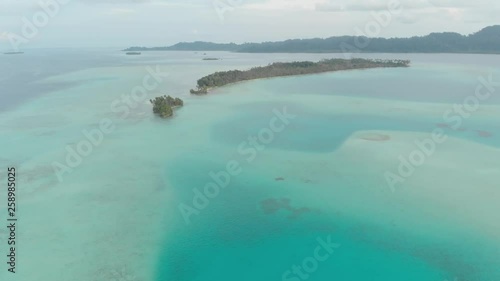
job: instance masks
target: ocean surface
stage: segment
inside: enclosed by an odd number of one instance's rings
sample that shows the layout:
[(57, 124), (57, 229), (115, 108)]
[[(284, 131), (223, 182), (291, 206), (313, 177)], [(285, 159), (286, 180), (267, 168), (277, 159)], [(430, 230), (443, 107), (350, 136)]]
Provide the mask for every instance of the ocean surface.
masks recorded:
[[(16, 167), (18, 185), (17, 274), (8, 273), (6, 262), (1, 262), (0, 279), (30, 281), (223, 281), (227, 280), (410, 281), (500, 281), (500, 56), (443, 54), (362, 54), (357, 57), (412, 60), (411, 67), (349, 71), (251, 81), (216, 89), (206, 96), (189, 96), (198, 78), (216, 71), (251, 68), (278, 61), (317, 60), (344, 56), (340, 54), (245, 54), (209, 51), (205, 56), (223, 58), (218, 61), (203, 61), (203, 52), (146, 52), (139, 56), (127, 56), (113, 49), (38, 49), (14, 56), (0, 55), (0, 180), (5, 183), (5, 168)], [(149, 99), (164, 94), (182, 98), (185, 105), (168, 121), (153, 116)], [(0, 253), (5, 261), (7, 229), (0, 227)], [(1, 187), (0, 220), (6, 221), (5, 184)]]

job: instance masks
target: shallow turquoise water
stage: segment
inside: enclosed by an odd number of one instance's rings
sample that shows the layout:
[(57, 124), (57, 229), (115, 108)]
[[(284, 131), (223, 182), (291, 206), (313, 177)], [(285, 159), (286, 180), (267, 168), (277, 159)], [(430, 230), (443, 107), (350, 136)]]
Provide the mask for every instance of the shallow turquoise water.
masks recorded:
[[(449, 80), (458, 79), (447, 73), (446, 81), (436, 77), (432, 70), (418, 69), (402, 74), (395, 70), (378, 70), (258, 81), (234, 86), (221, 90), (216, 102), (230, 103), (233, 98), (245, 100), (232, 105), (232, 112), (211, 126), (210, 133), (211, 149), (201, 154), (183, 154), (166, 169), (165, 176), (177, 189), (178, 197), (183, 203), (193, 198), (191, 189), (205, 186), (211, 180), (207, 175), (212, 171), (222, 171), (226, 162), (234, 159), (245, 164), (243, 175), (234, 178), (228, 187), (194, 218), (195, 222), (186, 226), (179, 222), (182, 234), (169, 240), (159, 270), (159, 280), (280, 280), (287, 269), (311, 255), (318, 237), (330, 237), (342, 246), (304, 280), (485, 280), (500, 276), (494, 265), (498, 260), (498, 242), (493, 242), (494, 249), (462, 241), (470, 235), (468, 228), (448, 221), (446, 215), (435, 220), (409, 210), (415, 204), (387, 206), (387, 202), (379, 197), (367, 197), (358, 193), (374, 193), (366, 188), (380, 185), (379, 181), (372, 181), (372, 177), (350, 179), (348, 174), (333, 170), (318, 171), (289, 152), (306, 153), (318, 163), (327, 162), (314, 154), (335, 152), (354, 132), (367, 130), (411, 132), (430, 132), (443, 122), (439, 113), (418, 116), (376, 111), (370, 115), (350, 107), (345, 114), (327, 113), (329, 105), (312, 103), (316, 95), (335, 95), (342, 86), (351, 91), (344, 96), (359, 91), (355, 96), (442, 103), (460, 100), (465, 92), (464, 79), (452, 85)], [(258, 157), (266, 157), (265, 161), (246, 163), (244, 157), (235, 153), (237, 146), (250, 135), (255, 135), (266, 126), (273, 115), (271, 110), (284, 107), (297, 116), (288, 128), (273, 140)], [(467, 128), (459, 131), (447, 129), (448, 136), (497, 147), (500, 143), (497, 134), (486, 137), (478, 135), (473, 128), (494, 132), (499, 131), (493, 119), (473, 118), (466, 122)], [(282, 206), (276, 213), (267, 214), (262, 206), (263, 202), (278, 202), (284, 198), (289, 201), (294, 209), (306, 208), (304, 212), (295, 213)], [(436, 83), (419, 88), (402, 88), (388, 95), (395, 88), (382, 86), (397, 76), (399, 85), (431, 80)], [(308, 178), (288, 180), (296, 175), (288, 162), (294, 161)], [(422, 224), (429, 228), (427, 233), (402, 227), (400, 219), (417, 227)], [(346, 165), (343, 170), (360, 176), (370, 171), (357, 171), (361, 166)], [(258, 99), (260, 89), (265, 93), (266, 101), (249, 102), (249, 95)], [(363, 80), (362, 88), (351, 89), (354, 77)], [(322, 106), (325, 110), (318, 114), (316, 106)], [(472, 262), (470, 256), (476, 256), (480, 261)], [(337, 88), (329, 88), (330, 84), (340, 83)], [(423, 92), (422, 96), (415, 97), (410, 94)], [(445, 95), (439, 95), (443, 88), (448, 90)], [(295, 99), (289, 99), (290, 95), (301, 95)], [(381, 89), (368, 93), (368, 88)], [(365, 155), (366, 162), (370, 162), (370, 155)], [(314, 107), (304, 107), (310, 101)], [(340, 158), (337, 165), (344, 165)], [(456, 76), (464, 75), (458, 70)], [(283, 177), (284, 182), (276, 180)]]
[[(288, 110), (299, 116), (287, 131), (283, 132), (280, 138), (270, 143), (268, 147), (290, 150), (315, 152), (328, 152), (336, 150), (353, 132), (367, 130), (412, 131), (433, 131), (442, 120), (426, 116), (417, 119), (403, 116), (396, 118), (389, 116), (384, 116), (357, 114), (318, 114), (311, 110), (304, 110), (299, 107), (288, 106)], [(264, 105), (252, 104), (257, 110), (251, 109), (242, 112), (214, 126), (212, 133), (213, 138), (228, 145), (236, 146), (249, 135), (256, 135), (260, 129), (266, 125), (272, 115), (263, 112), (272, 113), (273, 104)], [(500, 146), (500, 140), (498, 134), (487, 137), (481, 137), (472, 129), (465, 131), (457, 131), (449, 128), (445, 131), (450, 136), (467, 139), (490, 145)], [(480, 128), (487, 131), (494, 130), (497, 125), (493, 120), (478, 122), (468, 122), (469, 128)]]
[[(15, 98), (2, 96), (0, 119), (2, 155), (0, 165), (19, 165), (23, 212), (22, 249), (24, 271), (16, 276), (20, 280), (154, 280), (162, 281), (231, 280), (283, 280), (283, 274), (313, 255), (319, 239), (330, 239), (339, 246), (305, 278), (289, 275), (289, 280), (432, 280), (500, 281), (500, 226), (498, 219), (500, 139), (498, 96), (494, 95), (456, 131), (444, 125), (442, 113), (474, 92), (479, 74), (500, 77), (498, 56), (398, 55), (415, 61), (410, 69), (381, 69), (262, 80), (239, 84), (219, 89), (207, 96), (189, 96), (188, 91), (198, 77), (217, 70), (264, 65), (273, 60), (320, 59), (328, 54), (261, 55), (218, 53), (225, 60), (207, 63), (192, 53), (154, 53), (137, 58), (127, 58), (111, 51), (91, 51), (89, 57), (99, 54), (95, 61), (75, 62), (73, 66), (56, 67), (17, 90), (27, 92), (42, 84), (43, 93)], [(146, 67), (158, 63), (170, 74), (148, 97), (166, 93), (182, 97), (186, 105), (170, 120), (160, 120), (152, 115), (148, 104), (138, 104), (125, 119), (110, 109), (110, 103), (140, 83)], [(398, 168), (398, 155), (407, 155), (416, 148), (413, 141), (427, 137), (435, 128), (443, 128), (450, 140), (439, 146), (434, 154), (393, 192), (387, 186), (383, 172)], [(66, 145), (74, 145), (82, 140), (82, 130), (94, 130), (102, 118), (110, 118), (117, 128), (59, 183), (52, 167), (54, 161), (64, 162)], [(187, 224), (179, 210), (180, 204), (192, 204), (194, 188), (201, 189), (213, 180), (209, 173), (223, 171), (231, 160), (238, 162), (242, 170)], [(296, 117), (250, 160), (249, 153), (239, 153), (239, 146), (268, 126), (276, 111), (285, 109)], [(378, 54), (382, 58), (396, 56)]]
[[(455, 222), (448, 222), (446, 216), (433, 219), (419, 213), (418, 208), (431, 208), (426, 201), (423, 205), (405, 202), (399, 204), (380, 198), (388, 194), (374, 193), (371, 187), (384, 188), (368, 171), (359, 170), (375, 164), (368, 155), (364, 155), (366, 166), (346, 164), (342, 159), (325, 159), (316, 155), (335, 151), (354, 132), (360, 130), (411, 131), (431, 131), (435, 126), (436, 119), (423, 117), (418, 119), (407, 117), (398, 118), (357, 115), (316, 114), (290, 102), (285, 105), (297, 116), (293, 123), (258, 155), (256, 161), (248, 163), (243, 156), (236, 153), (236, 147), (249, 135), (254, 135), (265, 126), (272, 115), (271, 108), (284, 105), (279, 103), (255, 104), (240, 107), (213, 126), (210, 132), (212, 145), (208, 151), (182, 154), (165, 169), (165, 177), (176, 189), (176, 196), (182, 202), (190, 202), (193, 197), (192, 188), (201, 188), (212, 180), (207, 175), (212, 171), (222, 171), (226, 162), (235, 159), (242, 163), (243, 174), (231, 179), (231, 184), (187, 225), (179, 218), (179, 226), (171, 232), (182, 234), (168, 240), (166, 250), (162, 256), (158, 280), (218, 280), (222, 279), (263, 280), (279, 280), (285, 271), (312, 254), (317, 237), (330, 237), (342, 246), (307, 279), (314, 280), (455, 280), (483, 280), (484, 276), (499, 276), (494, 264), (498, 261), (498, 242), (493, 242), (496, 248), (490, 253), (488, 248), (462, 241), (463, 237), (469, 237), (470, 233)], [(290, 201), (293, 209), (307, 208), (298, 214), (281, 206), (276, 213), (267, 214), (262, 204), (269, 200), (279, 201), (285, 198)], [(485, 143), (485, 139), (465, 132), (453, 132), (454, 136)], [(405, 221), (417, 227), (417, 233), (400, 225)], [(309, 154), (308, 160), (287, 153), (298, 152)], [(420, 234), (418, 228), (423, 224), (431, 233)], [(476, 256), (480, 261), (471, 265), (470, 256)], [(304, 176), (296, 179), (296, 170)], [(498, 141), (487, 138), (492, 143), (498, 146)], [(284, 182), (274, 180), (280, 177), (284, 178)], [(222, 94), (218, 99), (229, 99)], [(494, 124), (481, 123), (482, 127)]]

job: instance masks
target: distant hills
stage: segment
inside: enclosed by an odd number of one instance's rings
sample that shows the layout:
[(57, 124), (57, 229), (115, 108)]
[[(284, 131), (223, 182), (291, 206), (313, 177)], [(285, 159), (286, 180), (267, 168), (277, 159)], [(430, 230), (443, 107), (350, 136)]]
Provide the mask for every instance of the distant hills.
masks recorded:
[(341, 52), (354, 53), (360, 52), (377, 53), (481, 53), (500, 54), (500, 25), (496, 25), (487, 27), (475, 33), (468, 35), (450, 32), (438, 33), (432, 33), (426, 36), (405, 38), (371, 38), (356, 36), (346, 36), (332, 37), (324, 39), (319, 38), (309, 39), (297, 39), (275, 42), (251, 43), (237, 44), (233, 43), (223, 44), (207, 42), (183, 42), (167, 47), (155, 47), (151, 48), (143, 47), (132, 47), (123, 51), (226, 51), (248, 53), (325, 53), (330, 52), (337, 53)]

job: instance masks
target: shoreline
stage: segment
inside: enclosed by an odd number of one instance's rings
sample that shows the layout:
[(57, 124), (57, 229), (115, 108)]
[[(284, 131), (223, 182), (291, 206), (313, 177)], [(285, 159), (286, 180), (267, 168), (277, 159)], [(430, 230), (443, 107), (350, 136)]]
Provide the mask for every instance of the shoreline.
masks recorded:
[(196, 90), (191, 89), (190, 93), (196, 95), (205, 95), (215, 89), (243, 82), (255, 80), (285, 77), (308, 75), (319, 74), (333, 72), (353, 70), (362, 70), (380, 68), (405, 68), (410, 67), (410, 60), (405, 60), (391, 59), (385, 60), (363, 59), (323, 59), (317, 62), (306, 61), (282, 62), (277, 62), (261, 67), (255, 67), (245, 70), (218, 71), (203, 77), (197, 80)]
[(213, 90), (215, 90), (231, 86), (254, 81), (267, 80), (281, 78), (298, 77), (314, 75), (319, 75), (328, 73), (339, 72), (356, 71), (360, 71), (372, 69), (389, 68), (391, 67), (373, 67), (371, 68), (363, 68), (353, 69), (337, 70), (321, 72), (316, 73), (300, 74), (289, 75), (283, 76), (267, 77), (252, 79), (241, 81), (233, 82), (222, 86), (216, 87), (207, 88), (207, 94), (192, 94), (199, 96), (206, 95), (212, 91)]
[[(141, 50), (141, 52), (223, 52), (239, 54), (344, 54), (347, 52), (340, 51), (332, 52), (334, 51), (316, 52), (284, 52), (280, 51), (272, 52), (243, 52), (223, 50), (208, 50), (204, 51), (196, 50), (172, 50), (166, 49), (164, 50), (149, 49), (145, 50)], [(467, 55), (500, 55), (500, 52), (359, 52), (355, 53), (351, 53), (356, 55), (367, 54), (434, 54), (438, 55), (449, 54), (454, 55), (452, 54)], [(120, 51), (124, 53), (126, 49)]]

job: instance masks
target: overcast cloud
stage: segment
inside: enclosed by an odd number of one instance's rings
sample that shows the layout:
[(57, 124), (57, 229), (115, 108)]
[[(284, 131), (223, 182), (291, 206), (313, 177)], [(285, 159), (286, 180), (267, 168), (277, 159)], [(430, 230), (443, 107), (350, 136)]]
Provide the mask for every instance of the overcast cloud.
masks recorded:
[[(373, 13), (386, 12), (388, 3), (394, 0), (220, 0), (64, 0), (67, 4), (61, 5), (60, 10), (22, 47), (124, 47), (133, 45), (154, 46), (170, 45), (180, 41), (251, 42), (271, 41), (296, 38), (326, 37), (340, 35), (356, 35), (356, 29), (363, 29), (369, 21), (373, 20)], [(381, 30), (379, 37), (404, 37), (427, 34), (431, 32), (450, 31), (469, 34), (489, 25), (497, 25), (500, 8), (499, 0), (399, 0), (402, 7), (402, 13), (393, 16), (389, 25)], [(34, 15), (42, 10), (38, 0), (0, 0), (0, 49), (9, 49), (9, 34), (22, 35), (25, 20), (32, 21)]]

